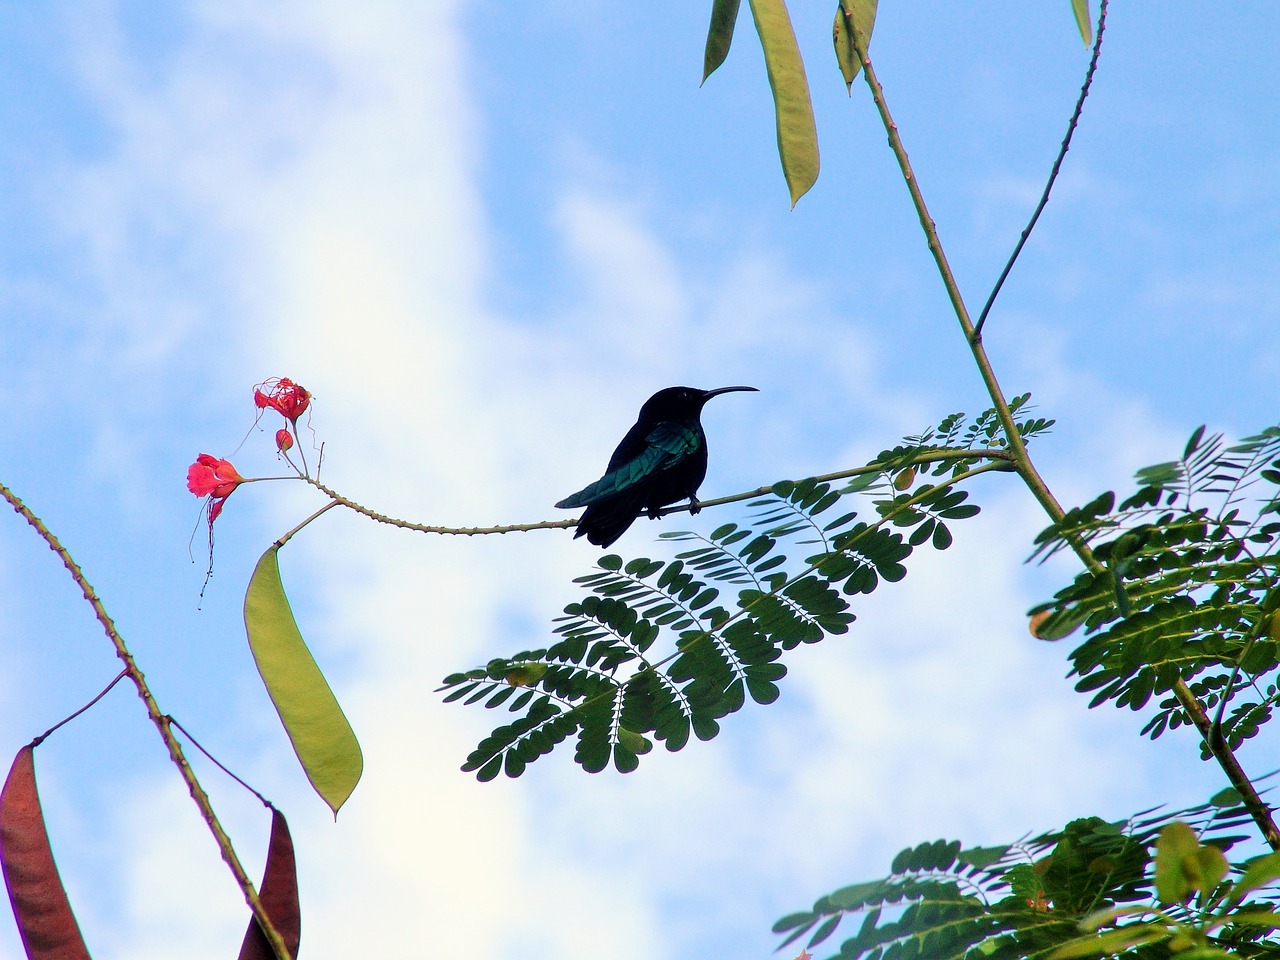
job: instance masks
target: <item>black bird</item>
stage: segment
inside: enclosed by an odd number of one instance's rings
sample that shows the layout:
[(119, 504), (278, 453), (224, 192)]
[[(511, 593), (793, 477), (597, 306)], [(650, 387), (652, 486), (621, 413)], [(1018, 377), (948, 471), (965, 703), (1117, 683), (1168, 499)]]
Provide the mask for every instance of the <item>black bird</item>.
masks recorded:
[(604, 548), (616, 541), (642, 512), (647, 511), (651, 518), (657, 518), (662, 507), (687, 498), (691, 515), (700, 510), (696, 494), (708, 467), (706, 439), (699, 417), (705, 403), (713, 396), (729, 392), (758, 390), (749, 386), (730, 386), (708, 391), (689, 387), (671, 387), (658, 391), (642, 406), (637, 421), (617, 447), (602, 478), (556, 504), (557, 508), (587, 507), (577, 524), (575, 538), (586, 535), (590, 542)]

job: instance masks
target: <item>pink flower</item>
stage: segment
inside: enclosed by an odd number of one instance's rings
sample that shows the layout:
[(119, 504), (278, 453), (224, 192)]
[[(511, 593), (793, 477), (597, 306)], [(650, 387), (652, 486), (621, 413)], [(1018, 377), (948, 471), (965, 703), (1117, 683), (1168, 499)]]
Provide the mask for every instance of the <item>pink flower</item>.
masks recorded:
[(245, 480), (228, 460), (218, 458), (202, 452), (187, 470), (187, 488), (196, 497), (208, 497), (209, 564), (201, 591), (202, 596), (212, 574), (214, 537), (213, 524), (220, 515), (230, 494)]
[(187, 476), (187, 486), (189, 491), (199, 497), (210, 496), (223, 501), (244, 480), (229, 461), (213, 457), (211, 454), (201, 453), (193, 464), (189, 466)]
[(270, 408), (275, 410), (293, 424), (308, 409), (311, 393), (288, 378), (271, 378), (254, 388), (255, 405), (260, 409)]

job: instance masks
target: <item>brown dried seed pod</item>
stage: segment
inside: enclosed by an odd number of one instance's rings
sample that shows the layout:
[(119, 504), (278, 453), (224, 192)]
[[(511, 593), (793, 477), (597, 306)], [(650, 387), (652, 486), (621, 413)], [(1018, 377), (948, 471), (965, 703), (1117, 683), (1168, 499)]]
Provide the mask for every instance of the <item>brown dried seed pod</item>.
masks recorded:
[(91, 960), (60, 878), (51, 849), (36, 787), (32, 744), (18, 751), (0, 797), (0, 865), (28, 960)]
[[(288, 948), (291, 957), (297, 958), (301, 925), (294, 849), (286, 818), (273, 807), (272, 829), (260, 897), (263, 907)], [(239, 955), (239, 960), (277, 960), (256, 919), (251, 919)]]

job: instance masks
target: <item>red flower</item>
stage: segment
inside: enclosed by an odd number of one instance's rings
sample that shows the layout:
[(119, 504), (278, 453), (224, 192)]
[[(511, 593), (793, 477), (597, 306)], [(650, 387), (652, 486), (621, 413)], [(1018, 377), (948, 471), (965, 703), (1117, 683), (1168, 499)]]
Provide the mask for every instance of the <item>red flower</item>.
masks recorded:
[(277, 430), (275, 438), (278, 450), (282, 452), (288, 451), (294, 444), (292, 436), (287, 429), (282, 428)]
[(196, 497), (208, 497), (208, 521), (210, 558), (204, 585), (201, 590), (202, 596), (212, 574), (213, 565), (213, 524), (222, 511), (229, 496), (245, 480), (228, 460), (218, 458), (203, 452), (187, 470), (187, 488)]
[(202, 453), (188, 469), (187, 478), (187, 485), (190, 492), (198, 497), (211, 496), (218, 500), (224, 500), (244, 480), (229, 461)]
[(308, 407), (312, 395), (306, 389), (287, 378), (271, 378), (254, 388), (254, 398), (256, 406), (260, 409), (270, 408), (275, 410), (291, 422), (295, 423)]

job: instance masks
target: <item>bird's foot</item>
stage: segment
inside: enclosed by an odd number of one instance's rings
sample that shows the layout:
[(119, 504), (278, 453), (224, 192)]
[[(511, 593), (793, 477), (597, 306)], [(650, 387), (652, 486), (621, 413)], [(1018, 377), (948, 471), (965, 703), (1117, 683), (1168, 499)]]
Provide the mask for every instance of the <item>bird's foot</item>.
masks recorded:
[(646, 508), (647, 516), (651, 519), (659, 519), (663, 515), (661, 507), (651, 506)]
[(701, 509), (701, 505), (696, 497), (691, 495), (690, 500), (689, 511), (691, 515), (695, 515), (699, 513)]

